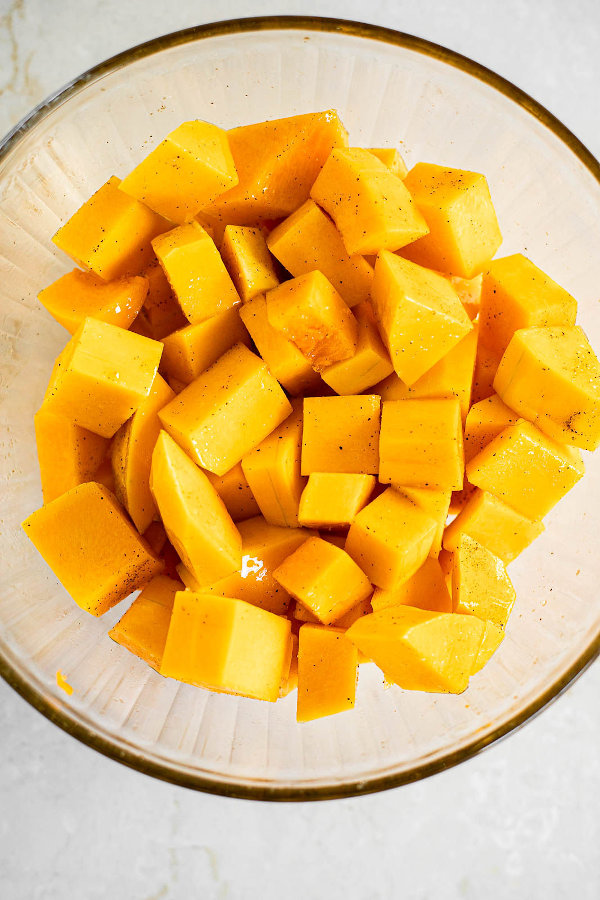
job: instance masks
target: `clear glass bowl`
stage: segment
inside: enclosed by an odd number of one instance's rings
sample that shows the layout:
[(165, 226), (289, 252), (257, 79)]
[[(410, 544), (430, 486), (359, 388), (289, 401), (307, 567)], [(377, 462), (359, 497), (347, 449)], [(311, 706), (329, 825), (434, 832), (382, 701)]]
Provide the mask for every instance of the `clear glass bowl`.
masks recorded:
[[(439, 696), (386, 689), (375, 666), (362, 666), (356, 710), (299, 727), (295, 722), (295, 695), (274, 705), (209, 693), (162, 678), (106, 636), (122, 608), (97, 620), (78, 610), (22, 533), (19, 523), (41, 502), (33, 423), (54, 360), (67, 335), (36, 302), (37, 291), (71, 267), (49, 241), (58, 226), (113, 173), (123, 176), (164, 134), (185, 119), (200, 117), (227, 126), (333, 107), (338, 109), (355, 145), (399, 145), (409, 165), (422, 159), (484, 172), (489, 180), (505, 238), (501, 253), (524, 251), (579, 299), (581, 324), (600, 349), (600, 169), (597, 162), (561, 124), (518, 89), (469, 60), (415, 38), (371, 26), (330, 20), (275, 18), (222, 23), (178, 33), (138, 47), (93, 69), (43, 104), (6, 138), (0, 152), (0, 493), (2, 497), (0, 597), (0, 672), (28, 701), (58, 725), (96, 749), (146, 773), (198, 789), (251, 798), (312, 799), (349, 795), (396, 786), (458, 763), (518, 726), (555, 697), (600, 651), (600, 613), (596, 589), (600, 578), (600, 458), (586, 457), (588, 474), (547, 519), (547, 532), (510, 568), (519, 596), (505, 641), (493, 660), (461, 696)], [(56, 672), (60, 669), (75, 689), (72, 697), (57, 688)]]

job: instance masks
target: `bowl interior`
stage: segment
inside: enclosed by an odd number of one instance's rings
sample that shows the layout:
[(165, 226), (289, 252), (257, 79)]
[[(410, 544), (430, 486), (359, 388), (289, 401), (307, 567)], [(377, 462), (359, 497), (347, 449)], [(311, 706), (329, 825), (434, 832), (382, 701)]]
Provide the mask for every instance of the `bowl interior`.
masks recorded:
[[(301, 25), (291, 28), (273, 23), (264, 29), (193, 35), (156, 44), (149, 56), (132, 53), (129, 61), (92, 77), (23, 132), (0, 161), (0, 493), (2, 497), (0, 596), (0, 671), (49, 716), (96, 747), (146, 771), (206, 789), (252, 796), (326, 797), (392, 785), (456, 761), (512, 727), (557, 692), (599, 648), (600, 607), (595, 600), (600, 564), (596, 538), (600, 530), (600, 461), (586, 454), (587, 476), (548, 517), (546, 533), (510, 567), (518, 598), (506, 639), (492, 661), (462, 696), (436, 696), (383, 688), (381, 674), (371, 665), (361, 667), (356, 711), (298, 727), (295, 722), (295, 695), (274, 705), (210, 693), (163, 679), (106, 636), (124, 604), (98, 620), (78, 610), (20, 530), (20, 522), (41, 503), (33, 424), (54, 359), (68, 337), (37, 303), (37, 291), (72, 267), (49, 241), (56, 228), (113, 173), (122, 176), (171, 129), (185, 119), (202, 118), (227, 126), (316, 110), (337, 107), (355, 145), (399, 146), (409, 166), (421, 159), (483, 172), (487, 175), (504, 236), (502, 255), (522, 250), (580, 300), (580, 322), (595, 346), (600, 349), (600, 257), (600, 184), (574, 151), (538, 118), (504, 93), (409, 39), (387, 40), (376, 30)], [(56, 687), (57, 669), (74, 686), (71, 698)]]

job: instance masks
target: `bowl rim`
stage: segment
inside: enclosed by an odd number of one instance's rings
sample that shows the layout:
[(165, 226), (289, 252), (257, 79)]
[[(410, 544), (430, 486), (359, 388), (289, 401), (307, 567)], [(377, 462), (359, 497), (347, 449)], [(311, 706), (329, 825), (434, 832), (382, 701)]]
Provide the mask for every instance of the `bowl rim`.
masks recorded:
[[(600, 654), (599, 632), (575, 662), (554, 682), (518, 712), (489, 733), (435, 759), (417, 765), (406, 771), (381, 775), (337, 784), (293, 787), (256, 780), (253, 784), (220, 779), (209, 774), (191, 772), (150, 758), (140, 751), (133, 750), (128, 742), (106, 737), (83, 723), (75, 712), (47, 697), (0, 653), (0, 676), (33, 707), (66, 732), (98, 752), (135, 770), (167, 782), (208, 793), (243, 799), (289, 801), (325, 800), (356, 796), (393, 788), (420, 780), (466, 761), (522, 726), (560, 696), (591, 664)], [(280, 30), (333, 33), (374, 40), (408, 49), (459, 69), (500, 92), (538, 120), (567, 146), (600, 185), (600, 163), (580, 140), (548, 110), (513, 83), (479, 63), (450, 49), (416, 36), (381, 26), (342, 19), (300, 15), (282, 16), (275, 15), (226, 20), (192, 27), (163, 35), (132, 47), (90, 68), (44, 99), (13, 127), (0, 142), (0, 164), (10, 154), (36, 124), (87, 86), (135, 61), (176, 46), (210, 38), (236, 34)]]

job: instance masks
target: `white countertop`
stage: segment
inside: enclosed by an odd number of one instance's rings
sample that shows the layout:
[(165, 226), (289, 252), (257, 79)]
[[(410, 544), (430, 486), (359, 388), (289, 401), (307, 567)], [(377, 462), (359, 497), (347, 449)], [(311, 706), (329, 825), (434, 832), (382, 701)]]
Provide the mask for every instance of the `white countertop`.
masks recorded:
[[(554, 705), (522, 730), (468, 763), (418, 784), (355, 800), (295, 805), (260, 804), (201, 795), (152, 780), (100, 756), (56, 729), (1, 682), (0, 691), (0, 893), (2, 900), (226, 900), (320, 898), (351, 900), (498, 900), (527, 898), (595, 900), (600, 896), (600, 665), (596, 664)], [(129, 46), (167, 32), (212, 20), (271, 13), (309, 13), (367, 20), (425, 37), (472, 57), (515, 82), (550, 109), (600, 157), (600, 7), (596, 1), (464, 0), (332, 0), (312, 3), (238, 0), (178, 0), (177, 4), (145, 0), (0, 0), (0, 132), (5, 132), (40, 99), (88, 67)]]

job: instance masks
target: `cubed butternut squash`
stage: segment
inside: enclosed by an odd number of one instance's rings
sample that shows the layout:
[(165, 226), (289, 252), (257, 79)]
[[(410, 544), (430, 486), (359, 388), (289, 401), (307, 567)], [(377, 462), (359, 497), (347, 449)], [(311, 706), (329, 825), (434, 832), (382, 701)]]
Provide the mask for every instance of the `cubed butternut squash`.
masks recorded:
[(34, 418), (38, 461), (40, 472), (43, 500), (46, 504), (80, 484), (97, 479), (95, 475), (108, 450), (108, 440), (77, 425), (64, 416), (52, 413), (44, 403)]
[(378, 158), (391, 172), (402, 180), (408, 175), (408, 169), (399, 151), (395, 148), (387, 148), (369, 148), (369, 152)]
[(516, 424), (518, 417), (500, 398), (496, 393), (472, 405), (468, 413), (465, 424), (464, 443), (465, 457), (466, 463), (475, 456), (509, 425)]
[(451, 275), (446, 276), (456, 291), (471, 321), (476, 319), (480, 311), (482, 288), (483, 274), (481, 273), (472, 278), (463, 278), (459, 276)]
[(478, 653), (472, 665), (471, 674), (473, 675), (479, 672), (489, 661), (500, 645), (504, 638), (505, 634), (505, 629), (490, 621), (485, 621), (483, 637)]
[(210, 472), (206, 473), (209, 480), (223, 501), (234, 522), (240, 522), (260, 514), (260, 509), (255, 499), (242, 468), (240, 461), (220, 477)]
[(336, 397), (304, 397), (303, 441), (301, 467), (303, 475), (309, 475), (313, 472), (327, 472), (369, 474), (377, 474), (379, 459), (380, 398), (374, 395)]
[(471, 403), (474, 404), (489, 397), (495, 393), (494, 386), (494, 381), (498, 366), (501, 358), (493, 351), (484, 345), (478, 335), (471, 399)]
[(384, 379), (393, 372), (393, 366), (374, 319), (371, 305), (366, 301), (354, 307), (353, 311), (357, 324), (357, 341), (355, 353), (348, 359), (334, 363), (322, 370), (321, 375), (324, 381), (339, 395), (359, 394)]
[(300, 499), (298, 520), (301, 525), (318, 528), (332, 528), (351, 524), (357, 514), (367, 503), (375, 487), (376, 479), (373, 475), (313, 472), (309, 477)]
[(277, 286), (279, 282), (274, 262), (269, 251), (263, 232), (258, 227), (227, 225), (220, 248), (222, 258), (242, 300), (247, 301)]
[(168, 335), (189, 325), (188, 321), (179, 305), (163, 269), (159, 262), (155, 259), (153, 263), (143, 270), (142, 275), (148, 280), (148, 292), (142, 309), (136, 323), (141, 319), (148, 330), (146, 335), (156, 340), (161, 340)]
[(189, 384), (237, 343), (250, 344), (250, 338), (240, 318), (238, 308), (233, 307), (198, 324), (185, 326), (162, 339), (164, 349), (161, 360), (161, 370), (168, 376), (176, 379), (184, 385)]
[(183, 589), (183, 584), (164, 575), (158, 575), (147, 584), (115, 626), (108, 632), (108, 636), (147, 663), (155, 670), (159, 671), (169, 627), (175, 594)]
[(372, 608), (374, 612), (394, 606), (405, 605), (431, 611), (448, 613), (452, 612), (452, 601), (442, 569), (437, 559), (429, 557), (417, 571), (406, 581), (390, 589), (376, 588), (371, 601)]
[(93, 273), (74, 269), (57, 280), (39, 293), (38, 298), (40, 302), (56, 320), (73, 335), (85, 318), (90, 317), (127, 329), (137, 316), (146, 298), (148, 291), (148, 280), (140, 276), (122, 277), (108, 283)]
[(429, 555), (435, 558), (439, 556), (442, 546), (443, 534), (448, 516), (452, 493), (450, 489), (433, 489), (410, 486), (394, 483), (393, 487), (400, 493), (405, 496), (435, 520), (437, 524), (437, 528)]
[(342, 629), (305, 624), (299, 630), (297, 722), (306, 722), (354, 708), (358, 668), (358, 659), (356, 646), (346, 639)]
[(502, 561), (487, 548), (473, 539), (467, 534), (461, 534), (452, 561), (452, 612), (475, 615), (485, 621), (489, 621), (502, 628), (506, 626), (516, 598), (516, 593)]

